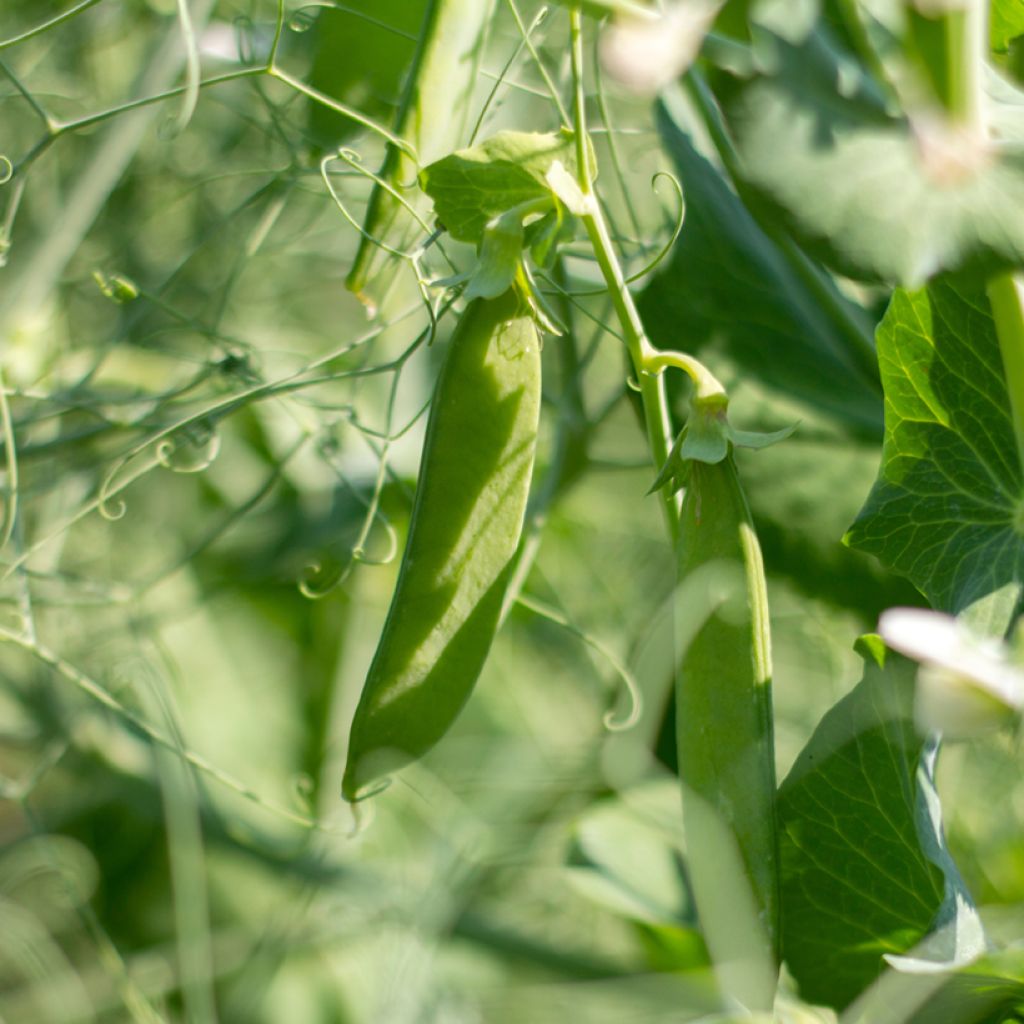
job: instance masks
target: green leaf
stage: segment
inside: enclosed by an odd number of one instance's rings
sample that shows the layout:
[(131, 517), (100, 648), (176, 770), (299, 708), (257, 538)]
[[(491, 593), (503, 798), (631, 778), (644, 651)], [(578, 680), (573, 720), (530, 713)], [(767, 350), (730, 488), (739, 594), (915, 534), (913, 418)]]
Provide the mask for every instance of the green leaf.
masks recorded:
[(633, 788), (617, 798), (596, 803), (581, 816), (574, 827), (568, 867), (569, 881), (577, 891), (615, 913), (647, 924), (694, 927), (695, 913), (683, 870), (684, 848), (682, 832), (682, 813), (677, 782), (666, 778)]
[(458, 151), (424, 168), (420, 175), (421, 188), (433, 199), (436, 216), (455, 239), (475, 244), (481, 241), (486, 225), (494, 218), (519, 206), (550, 198), (552, 205), (555, 200), (545, 175), (556, 161), (572, 172), (576, 169), (574, 136), (566, 132), (545, 134), (504, 131), (475, 146)]
[(828, 276), (797, 251), (784, 252), (762, 229), (720, 173), (696, 150), (682, 113), (662, 105), (658, 112), (658, 126), (675, 164), (687, 200), (686, 219), (670, 260), (640, 296), (640, 311), (657, 346), (697, 353), (712, 345), (723, 345), (729, 357), (750, 375), (810, 406), (827, 412), (859, 435), (874, 439), (881, 435), (881, 394), (877, 377), (866, 363), (872, 362), (869, 321), (864, 312), (843, 296)]
[[(794, 436), (782, 444), (752, 453), (737, 450), (737, 463), (751, 506), (769, 577), (788, 577), (803, 595), (827, 602), (829, 606), (855, 609), (862, 618), (861, 630), (876, 622), (880, 613), (888, 607), (920, 603), (920, 596), (908, 581), (885, 570), (875, 558), (837, 542), (855, 516), (877, 472), (879, 446), (850, 439), (832, 428), (830, 432), (821, 419), (805, 418)], [(735, 393), (731, 402), (739, 407), (752, 401), (741, 391)], [(846, 640), (842, 642), (837, 658), (845, 657)]]
[(486, 228), (480, 246), (476, 264), (471, 273), (465, 295), (467, 301), (477, 297), (488, 299), (497, 298), (512, 286), (521, 260), (524, 243), (524, 230), (521, 218), (511, 213), (499, 217)]
[(1019, 133), (1020, 113), (1015, 103), (993, 115), (1017, 125), (987, 152), (966, 137), (944, 136), (942, 124), (921, 120), (915, 125), (889, 114), (868, 76), (816, 35), (798, 48), (777, 40), (779, 72), (738, 89), (727, 107), (744, 178), (800, 237), (846, 274), (918, 287), (936, 273), (977, 263), (993, 268), (1024, 263), (1024, 147), (1012, 137)]
[(993, 50), (999, 52), (1007, 52), (1011, 41), (1024, 33), (1024, 0), (991, 0), (989, 24), (990, 45)]
[(858, 646), (865, 663), (865, 675), (857, 687), (826, 714), (780, 789), (780, 853), (783, 912), (783, 955), (806, 1000), (843, 1008), (885, 969), (884, 956), (907, 954), (937, 925), (945, 926), (936, 940), (963, 939), (939, 953), (945, 960), (977, 954), (978, 932), (973, 910), (944, 845), (931, 776), (934, 749), (917, 735), (912, 722), (913, 663), (886, 652), (878, 637), (869, 637)]
[(886, 400), (886, 432), (881, 470), (865, 505), (847, 535), (848, 544), (877, 556), (889, 568), (909, 578), (936, 608), (957, 614), (993, 594), (1001, 594), (1003, 629), (1019, 597), (1024, 576), (1024, 490), (999, 347), (987, 298), (982, 291), (940, 279), (918, 292), (897, 291), (878, 330), (877, 342)]
[(525, 243), (535, 264), (545, 269), (552, 269), (559, 246), (572, 240), (575, 232), (575, 222), (566, 216), (564, 207), (557, 203), (555, 208), (539, 220), (532, 223), (526, 228)]

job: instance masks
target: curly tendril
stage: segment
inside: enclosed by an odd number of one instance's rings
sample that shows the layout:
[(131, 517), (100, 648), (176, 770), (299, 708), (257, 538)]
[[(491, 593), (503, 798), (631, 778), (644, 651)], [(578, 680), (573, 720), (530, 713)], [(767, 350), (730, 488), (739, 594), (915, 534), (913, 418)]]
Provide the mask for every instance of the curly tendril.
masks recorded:
[(118, 461), (104, 479), (100, 487), (96, 507), (100, 516), (109, 522), (115, 522), (123, 518), (127, 511), (127, 503), (122, 497), (115, 497), (125, 485), (115, 485), (116, 478), (128, 462), (129, 457)]
[(600, 640), (574, 624), (569, 618), (556, 609), (520, 592), (516, 599), (516, 603), (569, 631), (607, 661), (624, 686), (629, 701), (627, 713), (621, 719), (613, 709), (603, 716), (603, 724), (608, 731), (615, 732), (625, 731), (636, 725), (642, 715), (643, 707), (642, 693), (637, 679), (612, 650)]
[(248, 65), (256, 63), (255, 54), (253, 46), (254, 36), (254, 26), (252, 21), (248, 16), (240, 15), (233, 19), (232, 25), (235, 38), (235, 47), (241, 64)]
[[(685, 203), (682, 185), (674, 175), (667, 171), (662, 170), (654, 174), (651, 181), (652, 189), (657, 195), (657, 180), (662, 177), (669, 180), (676, 192), (678, 200), (678, 211), (674, 228), (669, 238), (653, 259), (641, 269), (625, 278), (625, 284), (632, 284), (648, 276), (661, 264), (671, 251), (681, 232), (685, 218)], [(576, 290), (566, 293), (574, 297), (582, 297), (607, 294), (605, 287), (596, 289)]]
[[(165, 438), (158, 442), (155, 449), (156, 459), (161, 467), (177, 473), (196, 473), (205, 471), (216, 460), (221, 448), (221, 434), (213, 423), (208, 421), (192, 424), (180, 431), (177, 437)], [(188, 454), (195, 454), (196, 458), (192, 460), (188, 459)]]

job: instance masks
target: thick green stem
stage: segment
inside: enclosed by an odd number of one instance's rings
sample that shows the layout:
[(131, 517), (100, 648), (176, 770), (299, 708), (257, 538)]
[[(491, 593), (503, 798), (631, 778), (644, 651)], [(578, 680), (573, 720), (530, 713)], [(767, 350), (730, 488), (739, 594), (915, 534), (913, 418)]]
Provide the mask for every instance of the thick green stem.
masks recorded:
[[(1009, 271), (992, 276), (987, 283), (987, 290), (1002, 358), (1019, 461), (1024, 470), (1024, 276)], [(964, 13), (963, 31), (960, 43), (962, 65), (972, 64), (970, 78), (964, 73), (961, 87), (971, 93), (958, 99), (964, 109), (974, 111), (975, 123), (983, 127), (982, 116), (983, 95), (981, 74), (988, 49), (987, 34), (987, 6), (980, 0), (973, 0)]]
[(983, 102), (982, 81), (985, 55), (987, 51), (987, 0), (961, 0), (936, 13), (919, 10), (919, 3), (911, 3), (909, 12), (911, 33), (922, 66), (937, 99), (952, 122), (967, 129), (983, 130)]
[(969, 0), (965, 10), (956, 53), (952, 56), (954, 73), (952, 77), (955, 88), (954, 104), (950, 112), (963, 123), (980, 131), (984, 131), (983, 86), (984, 60), (988, 50), (988, 0)]
[[(615, 252), (601, 208), (594, 193), (586, 126), (585, 96), (583, 84), (583, 43), (580, 11), (575, 8), (570, 11), (572, 42), (572, 63), (575, 85), (574, 108), (574, 128), (577, 150), (578, 182), (588, 210), (581, 217), (613, 304), (637, 378), (643, 405), (647, 435), (653, 461), (660, 468), (668, 458), (671, 447), (671, 427), (663, 379), (649, 371), (647, 360), (653, 352)], [(679, 520), (679, 501), (664, 488), (659, 492), (668, 529), (674, 544), (678, 536)]]
[(1011, 273), (1005, 273), (989, 279), (987, 289), (1000, 347), (1007, 386), (1019, 459), (1024, 470), (1024, 277)]

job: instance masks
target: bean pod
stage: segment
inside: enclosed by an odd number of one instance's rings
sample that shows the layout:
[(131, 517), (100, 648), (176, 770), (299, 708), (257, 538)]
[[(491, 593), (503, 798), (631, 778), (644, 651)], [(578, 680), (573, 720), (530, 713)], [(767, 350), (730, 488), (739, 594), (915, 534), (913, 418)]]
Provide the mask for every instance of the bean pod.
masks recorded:
[(731, 453), (718, 463), (691, 462), (681, 518), (679, 568), (682, 581), (704, 572), (711, 610), (682, 654), (676, 682), (678, 764), (682, 786), (689, 869), (708, 946), (726, 988), (750, 1009), (771, 1009), (777, 973), (778, 881), (770, 641), (766, 590), (761, 552)]
[(470, 695), (495, 635), (525, 515), (536, 444), (541, 396), (540, 345), (537, 329), (512, 289), (495, 299), (475, 299), (465, 311), (451, 339), (431, 407), (408, 539), (393, 598), (353, 721), (342, 789), (346, 800), (357, 800), (376, 779), (424, 755), (447, 731)]

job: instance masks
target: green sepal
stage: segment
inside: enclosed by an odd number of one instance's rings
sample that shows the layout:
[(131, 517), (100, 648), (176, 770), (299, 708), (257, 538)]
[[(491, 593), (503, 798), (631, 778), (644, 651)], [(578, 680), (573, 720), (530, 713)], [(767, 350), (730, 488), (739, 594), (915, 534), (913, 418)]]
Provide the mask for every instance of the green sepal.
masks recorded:
[(544, 216), (527, 226), (525, 230), (525, 243), (530, 253), (531, 258), (536, 265), (549, 271), (554, 264), (559, 246), (573, 240), (575, 233), (575, 225), (571, 218), (565, 216), (565, 209), (562, 204), (556, 202), (554, 208)]
[(734, 446), (756, 450), (760, 450), (771, 446), (786, 439), (794, 433), (798, 425), (794, 423), (782, 429), (770, 432), (750, 431), (745, 431), (729, 428), (729, 437)]
[(721, 462), (737, 447), (759, 450), (788, 438), (796, 429), (796, 424), (771, 432), (745, 431), (733, 428), (727, 418), (727, 400), (722, 394), (703, 401), (695, 401), (691, 416), (676, 440), (668, 458), (648, 492), (653, 493), (672, 482), (674, 492), (685, 486), (685, 467), (693, 461), (713, 465)]
[(530, 311), (536, 325), (541, 331), (557, 336), (563, 336), (567, 329), (559, 320), (537, 287), (527, 265), (524, 261), (520, 261), (516, 275), (516, 289), (520, 299)]
[(714, 401), (696, 402), (685, 429), (681, 435), (677, 455), (685, 461), (696, 461), (711, 465), (721, 462), (728, 456), (730, 449), (730, 430), (727, 419), (727, 400), (723, 398)]
[(478, 259), (470, 275), (465, 297), (468, 301), (476, 298), (493, 299), (505, 293), (514, 282), (521, 262), (524, 243), (524, 230), (521, 216), (515, 211), (494, 218), (486, 227), (478, 250)]

